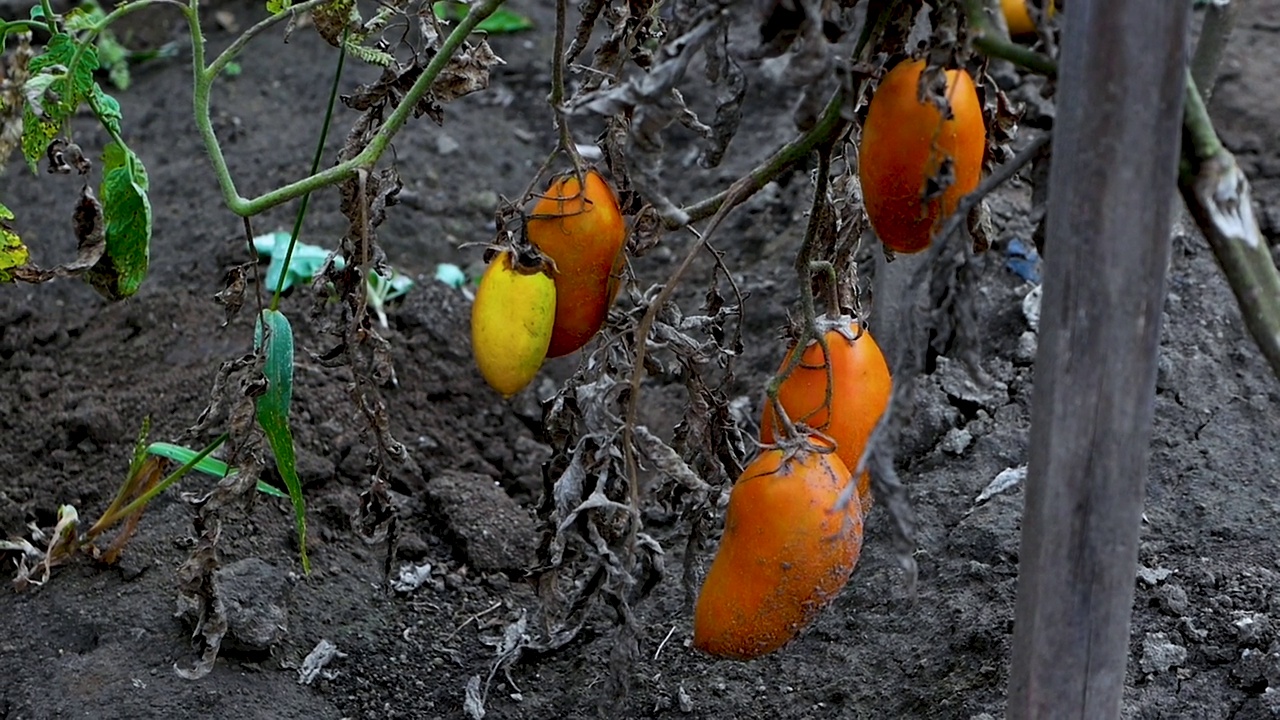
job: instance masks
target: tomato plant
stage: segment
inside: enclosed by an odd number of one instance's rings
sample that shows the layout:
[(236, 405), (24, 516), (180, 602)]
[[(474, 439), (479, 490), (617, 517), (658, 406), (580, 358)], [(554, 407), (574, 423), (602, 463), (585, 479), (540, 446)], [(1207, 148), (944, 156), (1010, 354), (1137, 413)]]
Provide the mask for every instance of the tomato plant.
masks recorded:
[[(836, 443), (836, 453), (850, 471), (856, 468), (870, 436), (888, 405), (891, 392), (890, 372), (881, 350), (870, 334), (851, 318), (844, 317), (833, 320), (819, 319), (819, 324), (833, 326), (824, 333), (830, 363), (820, 344), (814, 340), (805, 347), (797, 364), (778, 386), (777, 401), (792, 422), (801, 423), (824, 433)], [(761, 421), (760, 441), (770, 445), (780, 436), (779, 425), (772, 402), (765, 400)], [(870, 478), (865, 472), (858, 478), (858, 493), (864, 512), (870, 508)], [(791, 365), (797, 348), (792, 345), (778, 370), (780, 377)]]
[(946, 115), (929, 98), (921, 99), (919, 90), (925, 61), (909, 60), (898, 64), (882, 79), (870, 102), (859, 148), (859, 170), (868, 219), (883, 243), (896, 252), (915, 253), (927, 248), (941, 221), (954, 212), (961, 198), (975, 189), (980, 177), (986, 137), (981, 105), (971, 76), (963, 69), (947, 70), (944, 96), (950, 111)]
[(849, 480), (849, 472), (837, 454), (805, 448), (790, 453), (777, 448), (764, 451), (746, 468), (731, 491), (722, 540), (701, 589), (695, 609), (693, 645), (710, 654), (745, 660), (772, 652), (790, 641), (844, 587), (857, 561), (862, 546), (863, 514), (856, 494), (842, 510), (836, 505)]
[(513, 252), (505, 251), (498, 254), (490, 263), (480, 281), (472, 308), (471, 320), (473, 353), (481, 373), (488, 384), (507, 398), (524, 388), (535, 377), (545, 358), (551, 338), (557, 303), (555, 283), (540, 267), (528, 267), (513, 262)]
[(548, 190), (535, 205), (525, 227), (529, 240), (553, 261), (557, 299), (555, 321), (547, 357), (559, 357), (580, 349), (600, 330), (617, 292), (626, 230), (615, 193), (598, 170), (590, 169), (585, 172), (585, 187), (573, 173), (553, 179)]

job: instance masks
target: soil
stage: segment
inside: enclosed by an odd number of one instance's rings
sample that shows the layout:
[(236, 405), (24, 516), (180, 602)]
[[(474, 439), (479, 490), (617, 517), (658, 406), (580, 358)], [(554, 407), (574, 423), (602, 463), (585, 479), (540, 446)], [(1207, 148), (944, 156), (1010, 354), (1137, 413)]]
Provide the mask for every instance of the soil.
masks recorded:
[[(385, 547), (363, 543), (351, 520), (368, 485), (364, 424), (345, 390), (349, 377), (311, 358), (333, 345), (307, 317), (310, 299), (295, 293), (281, 307), (294, 323), (299, 351), (293, 417), (310, 524), (312, 574), (302, 576), (288, 503), (263, 497), (225, 520), (219, 545), (223, 587), (244, 621), (206, 678), (181, 678), (200, 656), (188, 622), (176, 615), (177, 570), (191, 552), (195, 511), (182, 493), (202, 494), (213, 481), (197, 476), (153, 502), (118, 566), (106, 568), (82, 559), (57, 568), (44, 586), (0, 594), (0, 716), (3, 720), (185, 718), (464, 718), (467, 681), (478, 677), (487, 718), (611, 717), (778, 718), (994, 718), (1003, 715), (1016, 585), (1022, 494), (1017, 487), (978, 504), (974, 499), (999, 473), (1027, 462), (1033, 331), (1021, 308), (1030, 286), (1006, 267), (1003, 249), (1015, 236), (1027, 239), (1027, 187), (1018, 183), (991, 200), (999, 241), (981, 260), (978, 310), (984, 367), (998, 382), (995, 391), (972, 393), (958, 364), (944, 359), (921, 382), (897, 462), (919, 519), (917, 592), (910, 595), (895, 559), (885, 510), (871, 512), (861, 564), (843, 595), (798, 640), (771, 656), (748, 663), (711, 659), (690, 648), (691, 612), (675, 571), (635, 610), (643, 632), (625, 696), (615, 694), (607, 665), (616, 640), (610, 614), (597, 610), (578, 641), (493, 674), (502, 633), (533, 613), (536, 598), (522, 576), (537, 538), (532, 513), (549, 449), (538, 440), (539, 403), (580, 359), (555, 360), (535, 386), (508, 404), (485, 386), (469, 357), (467, 297), (430, 279), (438, 262), (478, 268), (480, 251), (457, 245), (490, 237), (496, 194), (516, 198), (554, 140), (545, 103), (552, 17), (544, 2), (512, 3), (541, 29), (491, 40), (507, 64), (496, 71), (491, 91), (450, 104), (442, 128), (422, 120), (397, 138), (393, 157), (406, 189), (379, 234), (392, 264), (418, 277), (419, 285), (390, 315), (389, 341), (399, 384), (382, 389), (393, 431), (411, 457), (390, 479), (402, 535), (391, 570), (419, 569), (417, 589), (396, 591), (384, 573)], [(0, 289), (0, 536), (29, 536), (28, 524), (50, 528), (64, 503), (91, 520), (106, 507), (123, 476), (139, 426), (150, 416), (153, 440), (174, 440), (203, 410), (220, 364), (251, 349), (252, 312), (223, 325), (223, 311), (213, 300), (230, 268), (245, 260), (241, 221), (224, 209), (189, 114), (189, 67), (179, 59), (140, 65), (121, 100), (126, 137), (148, 166), (155, 214), (151, 275), (137, 297), (111, 305), (74, 280)], [(1202, 238), (1179, 223), (1169, 283), (1123, 714), (1124, 718), (1280, 718), (1280, 389), (1243, 327), (1237, 307)], [(269, 32), (242, 58), (243, 73), (215, 89), (214, 118), (242, 195), (254, 195), (305, 173), (325, 100), (335, 53), (305, 27), (285, 43)], [(762, 385), (781, 357), (775, 338), (796, 290), (789, 262), (800, 243), (809, 184), (800, 172), (759, 195), (731, 217), (720, 243), (746, 299), (745, 347), (732, 391), (758, 412)], [(1213, 108), (1225, 139), (1255, 180), (1255, 201), (1272, 240), (1280, 231), (1279, 2), (1246, 3)], [(722, 188), (793, 132), (788, 103), (797, 93), (754, 71), (743, 126), (720, 169), (668, 168), (671, 194), (687, 201)], [(10, 165), (0, 178), (0, 198), (19, 215), (17, 227), (43, 265), (74, 255), (69, 219), (80, 181)], [(905, 257), (882, 268), (872, 329), (894, 363), (906, 339), (896, 335), (917, 259)], [(332, 189), (315, 197), (303, 239), (331, 246), (346, 227)], [(682, 413), (682, 393), (655, 380), (646, 390), (644, 423), (669, 432)], [(667, 275), (688, 241), (677, 234), (635, 264), (645, 283)], [(654, 514), (649, 528), (678, 568), (684, 543), (679, 523)], [(300, 684), (297, 668), (322, 639), (341, 651), (311, 684)], [(243, 28), (261, 16), (260, 4), (236, 1), (218, 7)], [(258, 233), (288, 226), (292, 206), (255, 220)], [(94, 156), (106, 139), (85, 119), (76, 137)], [(139, 28), (162, 37), (176, 29), (158, 9)], [(689, 278), (679, 300), (695, 307), (706, 272)], [(215, 51), (233, 37), (210, 18), (207, 35)], [(347, 82), (371, 78), (369, 69), (352, 68)]]

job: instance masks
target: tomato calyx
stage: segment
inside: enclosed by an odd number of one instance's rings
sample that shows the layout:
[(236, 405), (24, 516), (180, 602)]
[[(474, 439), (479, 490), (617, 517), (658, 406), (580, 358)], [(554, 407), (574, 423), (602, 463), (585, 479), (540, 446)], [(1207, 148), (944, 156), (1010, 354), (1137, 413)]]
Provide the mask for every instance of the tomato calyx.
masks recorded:
[(815, 336), (810, 338), (805, 346), (807, 348), (819, 343), (819, 338), (825, 337), (828, 332), (835, 332), (840, 334), (843, 338), (851, 343), (861, 338), (864, 333), (864, 324), (860, 319), (848, 314), (842, 314), (834, 316), (827, 314), (816, 316), (813, 322), (813, 332)]
[(510, 257), (510, 266), (512, 270), (525, 275), (543, 273), (553, 278), (557, 270), (554, 260), (544, 253), (528, 239), (524, 226), (523, 215), (518, 207), (503, 199), (495, 215), (497, 229), (493, 241), (462, 243), (461, 248), (478, 245), (484, 247), (483, 260), (487, 265), (505, 253)]
[[(524, 214), (525, 220), (548, 220), (571, 217), (591, 212), (594, 208), (594, 201), (586, 196), (587, 176), (592, 173), (601, 174), (594, 167), (588, 166), (584, 168), (580, 167), (553, 176), (548, 183), (548, 193), (530, 192), (525, 201), (536, 200), (550, 200), (557, 203), (557, 212), (541, 213), (531, 211)], [(577, 183), (571, 194), (562, 193), (571, 180)]]

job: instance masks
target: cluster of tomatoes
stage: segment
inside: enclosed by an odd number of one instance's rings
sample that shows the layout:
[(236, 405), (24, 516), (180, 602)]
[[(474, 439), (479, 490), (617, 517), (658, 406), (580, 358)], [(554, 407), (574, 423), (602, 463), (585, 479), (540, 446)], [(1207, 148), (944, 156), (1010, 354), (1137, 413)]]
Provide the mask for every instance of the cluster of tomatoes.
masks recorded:
[(531, 383), (546, 358), (562, 357), (581, 348), (601, 329), (619, 288), (626, 228), (615, 193), (601, 174), (592, 169), (584, 172), (582, 182), (574, 173), (557, 178), (535, 205), (525, 224), (525, 234), (534, 251), (523, 255), (514, 248), (505, 249), (493, 258), (481, 279), (472, 310), (472, 346), (477, 365), (488, 384), (507, 398)]
[[(822, 317), (815, 322), (824, 341), (791, 348), (783, 362), (776, 400), (766, 402), (761, 423), (762, 451), (746, 468), (731, 490), (723, 535), (697, 600), (694, 623), (694, 647), (715, 655), (747, 660), (774, 651), (792, 639), (846, 585), (861, 552), (864, 518), (871, 504), (869, 475), (853, 477), (871, 434), (889, 404), (892, 378), (877, 343), (853, 317)], [(580, 349), (601, 327), (618, 289), (626, 230), (616, 195), (598, 171), (554, 179), (525, 222), (529, 253), (505, 248), (491, 262), (480, 283), (472, 313), (473, 350), (485, 380), (506, 397), (515, 394), (534, 378), (545, 359)], [(981, 106), (972, 77), (963, 69), (945, 70), (945, 103), (934, 102), (921, 89), (925, 61), (907, 59), (885, 74), (870, 101), (861, 137), (858, 165), (867, 217), (884, 245), (901, 254), (927, 249), (938, 227), (979, 182), (986, 138)]]
[[(819, 317), (827, 349), (816, 341), (809, 344), (778, 388), (777, 403), (790, 422), (782, 422), (767, 399), (761, 422), (760, 441), (766, 448), (748, 465), (731, 490), (722, 539), (696, 601), (693, 646), (710, 654), (746, 660), (774, 651), (793, 638), (847, 584), (862, 547), (863, 522), (871, 503), (869, 474), (852, 477), (871, 434), (888, 404), (892, 387), (889, 370), (877, 343), (849, 316), (835, 318)], [(797, 347), (791, 348), (778, 373), (792, 366)]]
[[(868, 473), (852, 478), (872, 432), (889, 404), (892, 380), (885, 360), (873, 338), (850, 317), (817, 319), (825, 343), (811, 342), (795, 364), (792, 347), (778, 374), (786, 376), (778, 389), (777, 406), (791, 422), (781, 421), (771, 400), (765, 403), (759, 440), (766, 449), (748, 465), (731, 490), (722, 539), (698, 597), (694, 621), (694, 646), (710, 654), (744, 660), (772, 652), (790, 641), (842, 590), (854, 569), (862, 547), (863, 523), (872, 501)], [(971, 76), (962, 69), (945, 71), (946, 113), (919, 92), (925, 61), (907, 60), (886, 73), (872, 97), (862, 132), (858, 164), (867, 215), (881, 242), (898, 253), (916, 253), (928, 247), (937, 228), (979, 183), (986, 138), (980, 103)], [(941, 191), (928, 192), (933, 182)]]

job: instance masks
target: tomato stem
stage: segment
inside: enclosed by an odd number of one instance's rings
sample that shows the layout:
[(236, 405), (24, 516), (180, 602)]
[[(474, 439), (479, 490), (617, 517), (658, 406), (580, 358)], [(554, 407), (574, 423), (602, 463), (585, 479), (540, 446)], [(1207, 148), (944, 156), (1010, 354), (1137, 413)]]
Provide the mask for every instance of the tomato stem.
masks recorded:
[(992, 24), (988, 16), (984, 0), (964, 0), (963, 5), (969, 29), (969, 39), (973, 46), (985, 55), (1004, 59), (1034, 72), (1049, 77), (1056, 77), (1057, 64), (1054, 59), (1013, 42), (1006, 34)]

